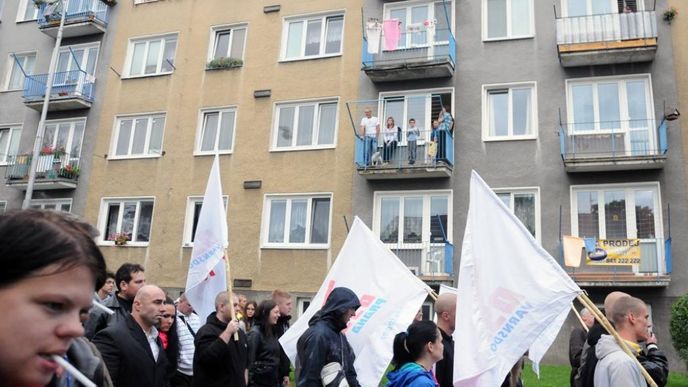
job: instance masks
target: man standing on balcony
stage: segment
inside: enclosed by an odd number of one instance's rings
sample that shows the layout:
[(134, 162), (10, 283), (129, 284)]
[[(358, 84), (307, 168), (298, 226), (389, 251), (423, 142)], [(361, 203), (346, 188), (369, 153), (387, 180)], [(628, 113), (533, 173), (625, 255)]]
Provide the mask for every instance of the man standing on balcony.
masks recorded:
[(414, 118), (410, 118), (408, 123), (407, 134), (408, 160), (410, 165), (414, 165), (417, 155), (417, 141), (420, 136), (420, 132), (416, 125), (416, 121)]
[(439, 124), (438, 129), (438, 149), (437, 160), (442, 162), (448, 163), (447, 147), (447, 143), (450, 134), (453, 129), (454, 121), (453, 117), (449, 112), (449, 106), (447, 105), (442, 106), (442, 107), (437, 120)]
[(364, 161), (365, 165), (370, 165), (372, 154), (377, 150), (377, 141), (380, 131), (379, 119), (372, 115), (372, 110), (370, 107), (366, 107), (364, 111), (365, 116), (362, 118), (359, 130), (361, 136), (364, 140)]

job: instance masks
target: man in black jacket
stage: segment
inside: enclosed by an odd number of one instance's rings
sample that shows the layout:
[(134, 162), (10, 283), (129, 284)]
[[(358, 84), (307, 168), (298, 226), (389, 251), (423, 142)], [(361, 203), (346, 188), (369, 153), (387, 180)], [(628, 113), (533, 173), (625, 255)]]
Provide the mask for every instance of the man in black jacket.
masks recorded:
[[(272, 292), (272, 300), (277, 304), (280, 314), (280, 316), (274, 329), (274, 334), (278, 340), (290, 327), (291, 312), (293, 307), (292, 296), (287, 291), (277, 289)], [(284, 385), (288, 385), (291, 366), (290, 360), (280, 345), (279, 375)]]
[(122, 319), (96, 334), (93, 342), (101, 353), (109, 372), (115, 387), (163, 387), (167, 385), (168, 379), (167, 371), (168, 361), (155, 327), (159, 322), (164, 312), (165, 294), (158, 286), (148, 285), (141, 288), (134, 299), (132, 312), (126, 319)]
[(440, 387), (453, 387), (454, 346), (454, 342), (452, 335), (455, 329), (456, 309), (457, 298), (456, 294), (444, 293), (439, 295), (435, 304), (435, 310), (437, 317), (437, 325), (442, 336), (443, 346), (443, 359), (436, 363), (435, 368), (435, 376)]
[(341, 367), (341, 376), (337, 376), (336, 380), (345, 377), (350, 387), (360, 387), (354, 367), (355, 354), (346, 337), (341, 331), (346, 328), (348, 322), (360, 306), (359, 299), (352, 290), (342, 287), (333, 289), (321, 310), (314, 315), (309, 322), (309, 328), (302, 334), (297, 343), (296, 376), (296, 385), (300, 387), (319, 387), (323, 386), (321, 375), (324, 366), (337, 362)]
[[(236, 387), (245, 387), (247, 383), (247, 361), (248, 357), (247, 338), (245, 333), (239, 329), (239, 324), (236, 319), (232, 319), (231, 314), (233, 307), (228, 292), (222, 292), (217, 295), (215, 302), (216, 312), (209, 315), (206, 324), (200, 328), (195, 337), (195, 348), (193, 364), (193, 375), (192, 386), (197, 387), (229, 386)], [(238, 341), (234, 337), (234, 333), (238, 334)]]
[[(569, 340), (569, 359), (571, 367), (572, 367), (570, 375), (570, 385), (574, 387), (574, 380), (581, 362), (581, 357), (587, 336), (587, 330), (581, 326), (576, 326), (571, 332)], [(586, 308), (583, 308), (580, 312), (580, 316), (583, 322), (586, 326), (588, 330), (592, 327), (595, 321), (594, 317), (590, 311)]]

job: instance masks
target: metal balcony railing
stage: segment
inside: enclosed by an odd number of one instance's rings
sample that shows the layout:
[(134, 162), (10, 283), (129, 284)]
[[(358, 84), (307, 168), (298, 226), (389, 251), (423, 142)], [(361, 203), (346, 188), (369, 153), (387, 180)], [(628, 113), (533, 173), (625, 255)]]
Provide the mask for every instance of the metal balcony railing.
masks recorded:
[(431, 242), (420, 242), (418, 243), (390, 243), (386, 244), (399, 258), (408, 267), (419, 276), (432, 277), (448, 277), (453, 275), (453, 258), (454, 248), (453, 244), (446, 242), (435, 243)]
[(454, 67), (456, 60), (456, 41), (450, 29), (426, 29), (423, 27), (418, 31), (401, 33), (396, 47), (392, 48), (387, 48), (385, 42), (385, 37), (383, 32), (377, 49), (369, 50), (370, 44), (367, 37), (363, 37), (362, 57), (362, 61), (364, 69), (375, 68), (381, 66), (392, 65), (400, 63), (421, 62), (443, 62), (449, 60)]
[[(94, 90), (94, 78), (82, 70), (72, 70), (74, 71), (59, 72), (55, 73), (51, 94), (51, 98), (79, 97), (89, 102), (93, 102)], [(23, 97), (28, 101), (44, 98), (47, 82), (48, 74), (39, 74), (37, 75), (27, 75), (24, 85), (24, 92)]]
[(589, 15), (570, 17), (558, 17), (556, 21), (557, 45), (568, 44), (620, 41), (627, 40), (658, 38), (655, 10), (633, 12)]
[[(58, 179), (77, 180), (79, 175), (79, 156), (57, 151), (53, 153), (40, 155), (36, 165), (36, 179), (46, 179), (53, 180)], [(6, 173), (6, 177), (7, 181), (28, 179), (32, 159), (32, 155), (28, 154), (22, 154), (11, 157), (7, 164)]]
[(667, 123), (664, 119), (655, 130), (655, 120), (651, 119), (644, 120), (606, 121), (602, 122), (561, 124), (559, 131), (561, 156), (564, 160), (571, 159), (628, 157), (626, 158), (659, 156), (666, 154), (668, 150), (667, 133)]
[[(90, 21), (95, 21), (107, 26), (109, 11), (109, 6), (101, 0), (73, 0), (69, 2), (67, 11), (65, 15), (65, 25), (75, 23)], [(57, 4), (51, 5), (44, 3), (40, 6), (37, 20), (40, 27), (43, 28), (58, 26), (60, 22), (62, 9), (61, 1)]]
[[(418, 130), (416, 135), (406, 127), (394, 129), (393, 133), (385, 134), (383, 127), (379, 136), (355, 136), (355, 162), (358, 168), (369, 169), (383, 169), (395, 168), (400, 169), (422, 167), (434, 167), (442, 164), (452, 166), (454, 165), (454, 149), (453, 136), (448, 130)], [(417, 136), (416, 141), (412, 139)]]

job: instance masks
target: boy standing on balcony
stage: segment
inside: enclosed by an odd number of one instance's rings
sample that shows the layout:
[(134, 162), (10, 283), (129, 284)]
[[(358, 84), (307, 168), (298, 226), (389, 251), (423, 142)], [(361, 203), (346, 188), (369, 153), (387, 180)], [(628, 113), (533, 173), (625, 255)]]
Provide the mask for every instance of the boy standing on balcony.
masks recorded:
[(411, 165), (415, 164), (415, 160), (417, 156), (417, 141), (420, 136), (420, 131), (416, 126), (416, 122), (414, 118), (410, 118), (408, 123), (409, 123), (407, 130), (408, 152), (408, 156), (409, 164)]
[(368, 106), (364, 111), (365, 116), (362, 118), (360, 126), (360, 134), (364, 139), (364, 161), (365, 165), (370, 165), (372, 154), (377, 150), (377, 138), (380, 132), (379, 118), (372, 116), (372, 109)]

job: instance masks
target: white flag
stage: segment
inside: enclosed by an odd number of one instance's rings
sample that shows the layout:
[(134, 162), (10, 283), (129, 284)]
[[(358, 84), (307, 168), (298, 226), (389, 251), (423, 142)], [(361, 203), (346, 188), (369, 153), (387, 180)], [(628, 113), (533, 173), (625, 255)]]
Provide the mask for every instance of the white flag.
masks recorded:
[(499, 386), (518, 359), (536, 342), (536, 354), (540, 357), (551, 344), (563, 321), (560, 317), (581, 290), (562, 269), (558, 264), (537, 242), (523, 225), (492, 191), (474, 170), (470, 187), (470, 202), (462, 249), (459, 275), (458, 292), (462, 297), (457, 303), (455, 339), (454, 386)]
[(356, 355), (355, 367), (361, 386), (374, 386), (378, 385), (393, 355), (393, 339), (396, 334), (407, 329), (426, 298), (430, 289), (426, 284), (415, 276), (367, 227), (357, 216), (337, 258), (320, 289), (305, 312), (296, 322), (280, 339), (280, 343), (293, 364), (297, 355), (296, 345), (299, 338), (307, 329), (309, 320), (321, 308), (332, 289), (336, 287), (347, 287), (356, 293), (360, 300), (361, 306), (350, 321), (346, 335)]
[(197, 225), (187, 278), (185, 294), (191, 305), (203, 321), (211, 313), (215, 311), (214, 303), (216, 295), (220, 292), (227, 290), (227, 282), (224, 252), (228, 244), (228, 235), (226, 219), (226, 212), (223, 199), (219, 167), (219, 160), (216, 155), (209, 177)]

